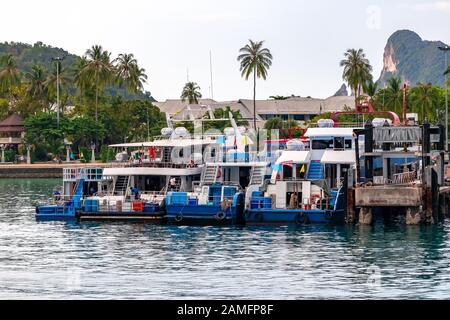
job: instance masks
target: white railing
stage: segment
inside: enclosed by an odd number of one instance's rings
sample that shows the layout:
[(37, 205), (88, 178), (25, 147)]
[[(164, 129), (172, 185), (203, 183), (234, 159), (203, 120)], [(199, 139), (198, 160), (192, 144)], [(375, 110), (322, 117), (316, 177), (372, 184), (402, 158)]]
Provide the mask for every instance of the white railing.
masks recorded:
[(412, 171), (404, 173), (394, 174), (392, 180), (384, 178), (383, 176), (377, 176), (373, 177), (373, 184), (376, 185), (392, 185), (409, 184), (415, 182), (417, 179), (417, 171)]
[(111, 177), (109, 177), (103, 176), (103, 168), (93, 167), (91, 168), (64, 168), (63, 171), (63, 179), (66, 181), (74, 181), (78, 179), (82, 178), (86, 180), (96, 181), (107, 180), (111, 180)]

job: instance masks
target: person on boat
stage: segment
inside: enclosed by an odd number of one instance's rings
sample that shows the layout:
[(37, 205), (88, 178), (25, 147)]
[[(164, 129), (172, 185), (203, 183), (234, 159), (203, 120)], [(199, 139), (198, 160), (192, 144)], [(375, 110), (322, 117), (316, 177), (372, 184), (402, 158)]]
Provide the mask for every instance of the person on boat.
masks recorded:
[(176, 181), (175, 177), (171, 177), (169, 181), (170, 187), (170, 189), (173, 190), (171, 191), (176, 190)]
[(95, 191), (92, 185), (89, 190), (89, 195), (92, 196), (95, 194)]
[(140, 196), (139, 193), (139, 189), (136, 187), (131, 187), (131, 195), (134, 196), (135, 201), (136, 200), (138, 200)]
[(53, 194), (55, 201), (57, 201), (61, 200), (61, 193), (59, 191), (55, 191)]
[(149, 155), (150, 161), (154, 162), (152, 161), (154, 161), (156, 156), (155, 151), (155, 147), (151, 146), (153, 147), (150, 147), (149, 151)]

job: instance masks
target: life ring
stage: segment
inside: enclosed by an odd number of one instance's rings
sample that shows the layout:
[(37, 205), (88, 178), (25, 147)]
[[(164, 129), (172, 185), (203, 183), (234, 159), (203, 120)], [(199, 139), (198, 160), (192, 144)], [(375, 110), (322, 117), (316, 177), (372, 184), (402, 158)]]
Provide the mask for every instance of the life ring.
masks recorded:
[(180, 213), (176, 215), (174, 219), (176, 222), (181, 222), (183, 219), (183, 215)]
[(255, 216), (255, 221), (260, 222), (264, 221), (263, 220), (263, 216), (262, 213), (256, 213)]
[(217, 221), (221, 221), (225, 219), (226, 217), (226, 213), (221, 211), (222, 212), (218, 212), (215, 216), (215, 218)]
[(303, 212), (299, 213), (298, 213), (295, 218), (296, 225), (297, 224), (304, 224), (305, 222), (305, 218)]

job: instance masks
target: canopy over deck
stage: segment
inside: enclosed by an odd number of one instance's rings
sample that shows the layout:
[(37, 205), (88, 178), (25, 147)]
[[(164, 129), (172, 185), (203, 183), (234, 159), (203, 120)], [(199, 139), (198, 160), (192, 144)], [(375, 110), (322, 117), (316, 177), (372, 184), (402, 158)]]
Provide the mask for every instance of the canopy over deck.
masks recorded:
[(331, 150), (326, 150), (323, 155), (321, 159), (321, 163), (328, 164), (354, 164), (356, 159), (355, 152), (354, 150), (337, 151)]
[(120, 144), (109, 145), (109, 147), (116, 148), (129, 148), (152, 147), (184, 147), (213, 144), (217, 143), (216, 140), (210, 139), (166, 139), (164, 140), (157, 140), (149, 142), (126, 143)]
[(309, 128), (306, 132), (304, 136), (308, 138), (333, 137), (353, 137), (353, 129), (351, 128)]

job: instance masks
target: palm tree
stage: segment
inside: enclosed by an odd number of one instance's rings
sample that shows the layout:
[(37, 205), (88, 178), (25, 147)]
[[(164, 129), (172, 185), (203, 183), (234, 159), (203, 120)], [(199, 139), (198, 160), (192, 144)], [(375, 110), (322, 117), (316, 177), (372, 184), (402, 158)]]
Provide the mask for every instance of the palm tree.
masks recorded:
[(433, 116), (433, 110), (432, 108), (435, 101), (435, 96), (433, 93), (433, 87), (431, 83), (419, 83), (417, 86), (411, 89), (413, 98), (411, 99), (415, 102), (414, 105), (415, 111), (421, 115), (422, 123), (424, 122), (425, 118), (429, 118)]
[(79, 91), (80, 99), (80, 103), (83, 103), (83, 99), (86, 89), (89, 88), (90, 84), (89, 80), (84, 71), (88, 63), (86, 56), (82, 56), (84, 57), (78, 58), (76, 59), (73, 67), (71, 71), (73, 79), (73, 82), (78, 89)]
[(400, 113), (401, 112), (403, 97), (402, 89), (401, 80), (402, 79), (394, 77), (389, 79), (387, 83), (387, 87), (385, 90), (385, 104), (387, 107), (387, 109), (396, 113)]
[(181, 98), (183, 102), (187, 100), (189, 104), (198, 104), (198, 98), (199, 100), (202, 96), (200, 92), (200, 87), (194, 82), (187, 82), (184, 87), (182, 91)]
[(20, 72), (17, 65), (15, 58), (12, 54), (6, 54), (0, 58), (0, 92), (5, 93), (9, 93), (12, 87), (20, 84)]
[(256, 131), (256, 78), (262, 78), (266, 80), (268, 72), (272, 64), (273, 57), (269, 49), (263, 47), (264, 41), (255, 41), (249, 40), (249, 44), (246, 45), (239, 50), (240, 54), (237, 59), (240, 63), (241, 76), (248, 80), (249, 76), (253, 73), (254, 86), (253, 87), (253, 116), (254, 128)]
[(364, 91), (365, 93), (369, 98), (372, 103), (373, 99), (377, 93), (378, 91), (378, 84), (372, 80), (368, 80), (363, 86)]
[(102, 48), (102, 46), (96, 45), (86, 51), (87, 63), (83, 70), (83, 74), (89, 78), (93, 78), (95, 82), (95, 93), (96, 91), (95, 100), (95, 118), (98, 122), (98, 101), (100, 88), (107, 84), (111, 79), (112, 74), (113, 70), (113, 66), (110, 60), (110, 53)]
[(118, 58), (117, 58), (112, 62), (116, 63), (116, 74), (119, 85), (124, 85), (130, 91), (134, 93), (143, 90), (143, 83), (145, 83), (148, 78), (145, 73), (145, 69), (139, 67), (135, 58), (133, 54), (119, 54)]
[(344, 54), (345, 59), (340, 62), (340, 66), (344, 68), (343, 75), (343, 79), (347, 82), (349, 86), (355, 94), (355, 105), (358, 98), (361, 94), (361, 90), (367, 81), (372, 80), (372, 76), (371, 73), (373, 69), (369, 61), (366, 57), (362, 49), (348, 49)]
[(44, 106), (48, 103), (48, 93), (46, 81), (47, 81), (46, 74), (45, 70), (42, 65), (34, 65), (31, 70), (31, 71), (25, 74), (25, 79), (27, 80), (26, 91), (28, 96), (32, 99), (37, 101)]

